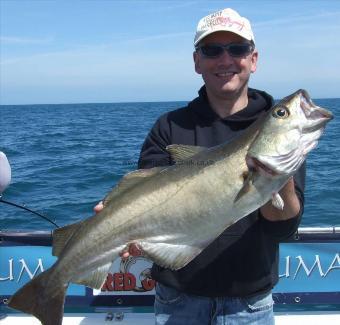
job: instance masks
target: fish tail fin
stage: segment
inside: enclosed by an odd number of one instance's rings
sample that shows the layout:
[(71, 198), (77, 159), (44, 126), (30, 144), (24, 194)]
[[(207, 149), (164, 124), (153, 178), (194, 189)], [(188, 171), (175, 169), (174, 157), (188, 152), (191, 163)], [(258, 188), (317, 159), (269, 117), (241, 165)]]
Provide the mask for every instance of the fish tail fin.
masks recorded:
[(49, 281), (50, 279), (52, 269), (49, 269), (31, 280), (15, 293), (10, 299), (8, 304), (10, 308), (14, 308), (23, 312), (31, 314), (38, 318), (42, 323), (44, 325), (62, 325), (64, 303), (67, 287), (60, 280), (60, 284), (56, 281)]

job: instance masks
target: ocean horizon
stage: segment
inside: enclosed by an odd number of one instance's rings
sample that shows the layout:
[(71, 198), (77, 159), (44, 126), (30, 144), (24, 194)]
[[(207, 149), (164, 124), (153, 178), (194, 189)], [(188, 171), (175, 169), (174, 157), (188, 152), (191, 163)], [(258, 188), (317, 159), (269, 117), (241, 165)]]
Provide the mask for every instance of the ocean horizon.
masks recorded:
[[(105, 101), (101, 102), (100, 101), (96, 102), (79, 102), (57, 103), (36, 103), (14, 104), (0, 104), (0, 107), (17, 106), (25, 106), (58, 105), (87, 105), (114, 104), (112, 105), (121, 104), (155, 104), (153, 103), (160, 104), (171, 104), (175, 103), (184, 104), (188, 103), (191, 100), (187, 100), (165, 101), (167, 100), (161, 101), (135, 101), (131, 100), (133, 101), (125, 101), (109, 102)], [(323, 97), (321, 98), (312, 98), (313, 101), (335, 100), (339, 100), (340, 102), (340, 97)], [(275, 102), (277, 102), (283, 98), (274, 98)]]

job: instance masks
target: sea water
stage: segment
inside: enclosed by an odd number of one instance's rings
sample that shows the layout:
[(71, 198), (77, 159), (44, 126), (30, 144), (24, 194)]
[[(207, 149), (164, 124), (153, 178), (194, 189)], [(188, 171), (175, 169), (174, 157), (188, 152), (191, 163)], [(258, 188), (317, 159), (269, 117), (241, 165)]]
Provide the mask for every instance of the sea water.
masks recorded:
[[(125, 173), (136, 169), (141, 146), (149, 130), (158, 117), (165, 112), (185, 105), (185, 102), (154, 102), (148, 103), (69, 104), (57, 105), (0, 105), (0, 150), (6, 153), (12, 168), (12, 183), (3, 195), (3, 199), (24, 205), (51, 218), (59, 225), (65, 225), (91, 216), (95, 204), (104, 197), (107, 193)], [(340, 123), (336, 113), (340, 110), (340, 99), (319, 99), (314, 102), (332, 111), (335, 117), (329, 124), (317, 148), (309, 154), (307, 162), (307, 175), (305, 197), (305, 210), (301, 226), (340, 226), (340, 167)], [(51, 224), (28, 212), (0, 203), (0, 230), (44, 230), (54, 228)]]

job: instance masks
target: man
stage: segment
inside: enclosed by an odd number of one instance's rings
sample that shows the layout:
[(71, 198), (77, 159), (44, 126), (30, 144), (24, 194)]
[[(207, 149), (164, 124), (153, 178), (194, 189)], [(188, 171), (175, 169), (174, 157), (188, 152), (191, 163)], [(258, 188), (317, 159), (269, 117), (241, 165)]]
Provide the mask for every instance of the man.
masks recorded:
[[(304, 167), (285, 186), (280, 192), (285, 204), (282, 211), (277, 209), (269, 202), (229, 228), (188, 265), (177, 271), (172, 271), (153, 264), (152, 277), (157, 281), (155, 303), (156, 324), (262, 324), (274, 324), (271, 290), (278, 280), (278, 246), (280, 241), (294, 234), (298, 226), (303, 209), (303, 195), (305, 171)], [(256, 71), (258, 56), (253, 33), (249, 21), (231, 9), (225, 9), (202, 18), (199, 22), (194, 42), (195, 50), (193, 55), (196, 73), (203, 75), (204, 85), (199, 92), (199, 96), (186, 106), (161, 116), (154, 125), (146, 139), (142, 148), (139, 161), (139, 168), (147, 168), (174, 163), (165, 149), (168, 144), (181, 144), (211, 147), (230, 140), (241, 133), (255, 121), (263, 111), (268, 110), (273, 104), (273, 98), (264, 92), (248, 88), (249, 76)], [(136, 254), (138, 249), (122, 255)]]

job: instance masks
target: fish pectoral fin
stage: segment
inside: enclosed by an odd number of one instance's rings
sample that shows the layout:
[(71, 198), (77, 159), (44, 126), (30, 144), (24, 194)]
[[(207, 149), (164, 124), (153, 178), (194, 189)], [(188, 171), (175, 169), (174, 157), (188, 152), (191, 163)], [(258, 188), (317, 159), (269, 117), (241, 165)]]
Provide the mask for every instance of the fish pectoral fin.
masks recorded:
[(206, 149), (208, 148), (199, 146), (183, 145), (173, 144), (167, 146), (166, 149), (170, 154), (172, 159), (177, 163), (192, 157), (197, 154), (203, 151), (208, 150)]
[(272, 201), (271, 202), (274, 207), (280, 210), (283, 210), (284, 206), (284, 202), (282, 198), (279, 194), (280, 193), (273, 193), (272, 197)]
[(254, 177), (254, 176), (253, 172), (248, 172), (250, 173), (243, 174), (244, 182), (242, 187), (236, 196), (234, 200), (234, 204), (235, 203), (240, 200), (243, 196), (249, 192), (253, 183)]
[(52, 255), (55, 256), (59, 256), (62, 250), (63, 250), (67, 243), (74, 233), (76, 231), (80, 228), (84, 221), (79, 221), (81, 222), (74, 223), (57, 229), (53, 231), (52, 240)]
[(168, 166), (164, 167), (157, 167), (146, 169), (142, 169), (136, 170), (126, 174), (111, 191), (111, 192), (107, 194), (103, 201), (103, 203), (104, 207), (112, 200), (118, 195), (130, 188), (131, 188), (136, 185), (143, 180), (156, 174), (167, 168)]
[(71, 279), (71, 282), (84, 285), (91, 288), (97, 289), (101, 289), (107, 278), (108, 273), (110, 268), (112, 264), (112, 262), (109, 263), (104, 265), (93, 271), (75, 279)]
[(195, 247), (187, 245), (175, 244), (158, 243), (142, 242), (138, 242), (138, 245), (142, 248), (144, 256), (150, 259), (160, 266), (174, 270), (178, 270), (186, 265), (201, 253), (202, 249), (199, 247)]

